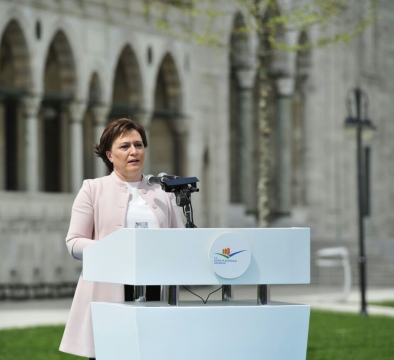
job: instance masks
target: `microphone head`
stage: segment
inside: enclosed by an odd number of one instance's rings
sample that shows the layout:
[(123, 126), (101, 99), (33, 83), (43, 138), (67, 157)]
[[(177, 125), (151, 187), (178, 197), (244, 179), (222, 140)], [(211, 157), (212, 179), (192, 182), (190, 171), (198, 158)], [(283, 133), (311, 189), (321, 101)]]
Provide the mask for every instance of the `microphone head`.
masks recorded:
[(153, 184), (155, 183), (151, 183), (150, 180), (153, 176), (154, 178), (154, 175), (150, 174), (145, 177), (145, 181), (146, 185), (151, 186), (155, 185)]

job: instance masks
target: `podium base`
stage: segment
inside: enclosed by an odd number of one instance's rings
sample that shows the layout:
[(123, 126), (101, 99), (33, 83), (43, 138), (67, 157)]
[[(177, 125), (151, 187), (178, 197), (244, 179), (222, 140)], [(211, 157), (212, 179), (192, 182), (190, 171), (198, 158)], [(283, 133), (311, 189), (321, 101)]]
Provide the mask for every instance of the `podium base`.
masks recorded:
[(186, 360), (238, 360), (242, 359), (257, 360), (306, 360), (306, 355), (310, 310), (310, 306), (276, 302), (261, 306), (254, 301), (212, 301), (205, 305), (199, 301), (179, 302), (179, 306), (168, 306), (165, 302), (125, 303), (92, 303), (93, 327), (97, 360), (155, 360), (159, 359)]

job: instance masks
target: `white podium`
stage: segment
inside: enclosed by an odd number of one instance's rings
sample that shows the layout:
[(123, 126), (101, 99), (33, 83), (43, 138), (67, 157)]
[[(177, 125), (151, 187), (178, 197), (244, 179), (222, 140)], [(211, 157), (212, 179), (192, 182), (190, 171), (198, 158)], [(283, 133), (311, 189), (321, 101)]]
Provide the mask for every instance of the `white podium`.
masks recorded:
[[(211, 301), (204, 305), (202, 301), (180, 301), (176, 307), (163, 302), (92, 303), (93, 327), (97, 360), (199, 360), (203, 359), (216, 360), (271, 360), (306, 360), (306, 355), (310, 310), (310, 306), (269, 301), (266, 305), (260, 305), (256, 298), (251, 300)], [(273, 229), (221, 229), (122, 229), (84, 249), (83, 276), (84, 280), (135, 285), (195, 285), (306, 284), (310, 282), (310, 230), (305, 228)], [(242, 240), (243, 248), (230, 254), (230, 248), (224, 248), (222, 253), (213, 250), (215, 245), (230, 242), (234, 238)], [(232, 274), (228, 278), (217, 275), (227, 266), (247, 266), (242, 275)], [(250, 262), (246, 264), (235, 264), (242, 256)]]

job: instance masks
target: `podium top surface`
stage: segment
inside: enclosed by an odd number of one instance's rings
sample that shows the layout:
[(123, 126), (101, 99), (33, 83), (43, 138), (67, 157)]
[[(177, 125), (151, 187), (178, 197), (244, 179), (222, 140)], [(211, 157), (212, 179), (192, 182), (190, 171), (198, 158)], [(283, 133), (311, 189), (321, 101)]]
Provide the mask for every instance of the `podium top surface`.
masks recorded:
[[(237, 229), (233, 228), (163, 229), (129, 229), (125, 228), (117, 231), (84, 249), (83, 276), (84, 280), (135, 285), (174, 285), (267, 284), (305, 284), (310, 282), (310, 228), (297, 228)], [(237, 269), (228, 276), (223, 272), (224, 266), (240, 267), (242, 264), (243, 269)]]

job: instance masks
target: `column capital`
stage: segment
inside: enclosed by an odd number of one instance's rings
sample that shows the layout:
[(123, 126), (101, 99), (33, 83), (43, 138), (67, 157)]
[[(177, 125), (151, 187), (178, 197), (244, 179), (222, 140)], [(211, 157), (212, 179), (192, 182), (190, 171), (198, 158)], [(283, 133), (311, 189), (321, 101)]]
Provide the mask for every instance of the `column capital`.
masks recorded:
[(251, 89), (253, 88), (255, 84), (256, 70), (252, 68), (241, 68), (236, 70), (236, 73), (240, 88), (243, 89)]
[(32, 95), (33, 96), (26, 96), (21, 98), (20, 100), (23, 106), (24, 112), (26, 116), (31, 117), (36, 117), (40, 108), (42, 99), (40, 96), (36, 96)]
[(94, 115), (94, 124), (97, 125), (101, 125), (105, 126), (107, 123), (108, 119), (108, 115), (110, 111), (110, 107), (109, 105), (101, 104), (100, 105), (96, 105), (91, 108)]
[(67, 109), (69, 114), (71, 123), (82, 123), (87, 106), (86, 102), (82, 102), (74, 101), (69, 104)]
[(279, 77), (276, 82), (279, 95), (283, 97), (288, 97), (292, 95), (294, 91), (295, 82), (294, 78), (290, 77)]

